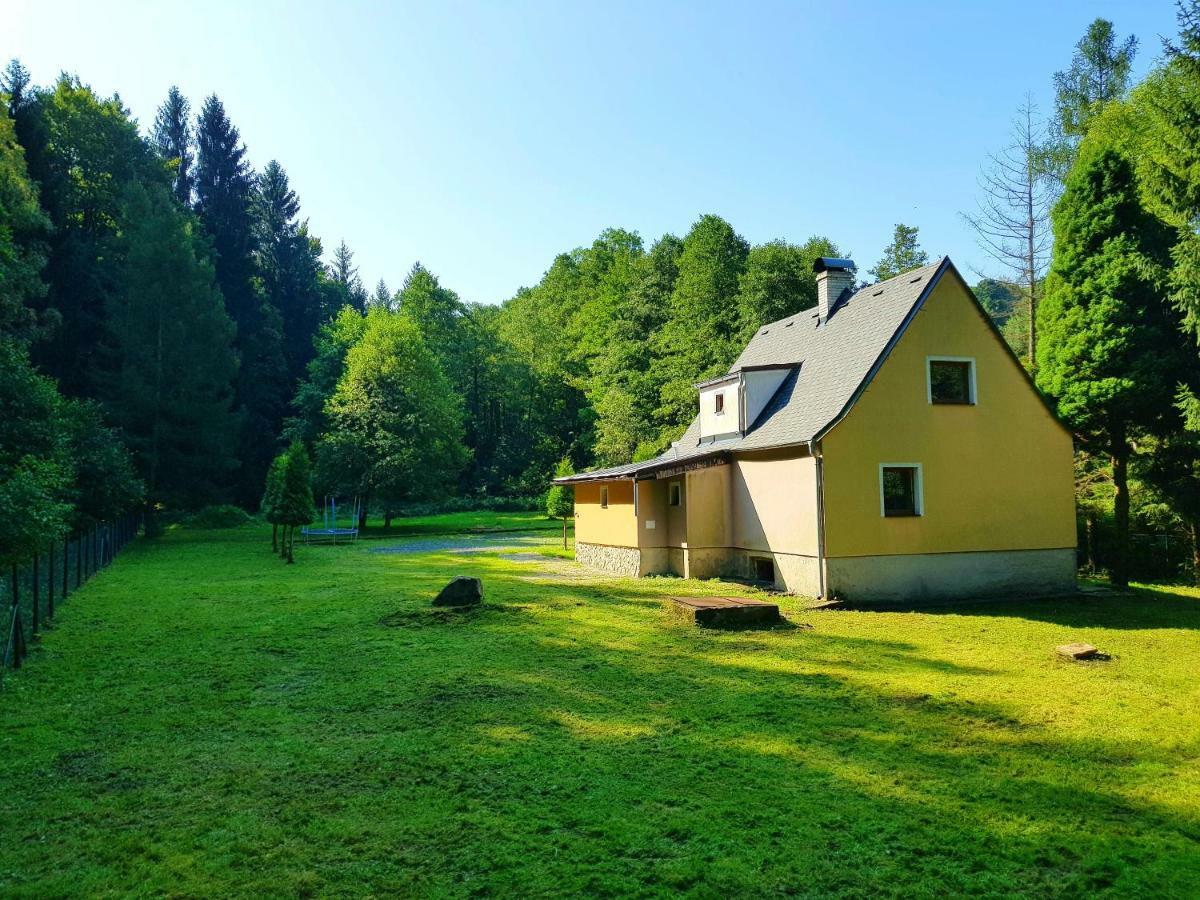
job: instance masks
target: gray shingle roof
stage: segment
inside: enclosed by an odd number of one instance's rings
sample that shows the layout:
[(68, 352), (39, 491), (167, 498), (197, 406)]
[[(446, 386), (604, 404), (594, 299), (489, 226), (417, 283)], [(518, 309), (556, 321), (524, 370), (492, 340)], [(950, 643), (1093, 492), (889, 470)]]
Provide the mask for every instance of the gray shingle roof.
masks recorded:
[(820, 325), (815, 308), (761, 327), (730, 369), (731, 373), (748, 366), (788, 364), (796, 367), (783, 383), (745, 435), (714, 442), (701, 442), (698, 416), (672, 448), (657, 458), (644, 462), (581, 473), (569, 480), (628, 477), (692, 459), (723, 452), (766, 449), (805, 443), (818, 437), (844, 415), (877, 369), (930, 288), (952, 264), (947, 257), (933, 264), (861, 289), (836, 304), (827, 322)]

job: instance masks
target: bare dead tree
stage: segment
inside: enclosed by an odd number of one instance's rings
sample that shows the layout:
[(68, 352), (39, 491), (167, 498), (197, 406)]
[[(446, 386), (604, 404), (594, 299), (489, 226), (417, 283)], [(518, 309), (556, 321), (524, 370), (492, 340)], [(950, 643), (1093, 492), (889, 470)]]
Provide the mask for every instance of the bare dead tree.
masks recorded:
[(1050, 226), (1050, 210), (1054, 197), (1054, 185), (1044, 163), (1048, 132), (1028, 94), (1013, 118), (1011, 143), (997, 153), (990, 154), (979, 180), (981, 193), (976, 213), (963, 213), (963, 217), (975, 232), (979, 245), (1001, 268), (1002, 274), (997, 280), (1016, 286), (1026, 295), (1029, 316), (1028, 366), (1032, 370), (1036, 363), (1036, 316), (1039, 287), (1049, 265), (1053, 238)]

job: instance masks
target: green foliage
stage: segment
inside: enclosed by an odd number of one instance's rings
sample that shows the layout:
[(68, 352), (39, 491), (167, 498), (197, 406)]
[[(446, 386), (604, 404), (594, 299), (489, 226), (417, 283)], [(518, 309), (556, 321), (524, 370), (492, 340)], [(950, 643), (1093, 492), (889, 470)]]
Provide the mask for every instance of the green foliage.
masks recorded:
[(282, 524), (282, 504), (285, 474), (288, 453), (285, 451), (274, 458), (267, 472), (263, 496), (260, 505), (260, 511), (265, 521), (274, 525)]
[(110, 520), (139, 506), (145, 499), (145, 484), (137, 474), (131, 454), (116, 431), (105, 423), (100, 406), (91, 400), (62, 400), (59, 418), (66, 433), (74, 472), (73, 487), (70, 496), (73, 509), (71, 523), (73, 529), (85, 529), (101, 521)]
[(107, 307), (120, 288), (121, 244), (125, 224), (122, 210), (127, 192), (134, 185), (166, 186), (167, 175), (138, 133), (136, 124), (116, 96), (104, 101), (78, 79), (64, 74), (51, 89), (34, 91), (18, 122), (25, 121), (23, 142), (30, 175), (38, 184), (41, 203), (53, 226), (46, 269), (47, 294), (39, 304), (49, 336), (34, 347), (33, 358), (39, 368), (56, 378), (65, 394), (76, 396), (90, 393)]
[(59, 536), (66, 531), (71, 510), (69, 503), (73, 475), (69, 444), (61, 424), (61, 400), (52, 382), (34, 371), (24, 349), (8, 338), (0, 337), (0, 457), (0, 509), (6, 512), (0, 516), (0, 567), (22, 562), (51, 539)]
[(895, 228), (892, 242), (884, 249), (882, 257), (868, 273), (877, 282), (884, 281), (928, 264), (928, 254), (920, 247), (918, 236), (919, 228), (897, 223)]
[(319, 481), (334, 493), (349, 494), (391, 503), (438, 497), (453, 485), (467, 459), (462, 440), (462, 414), (460, 403), (432, 351), (426, 345), (417, 325), (404, 315), (372, 307), (366, 318), (362, 338), (348, 350), (344, 372), (326, 406), (328, 429), (317, 443)]
[(303, 444), (294, 440), (284, 456), (280, 486), (277, 512), (280, 524), (291, 526), (304, 525), (312, 521), (314, 510), (314, 501), (312, 491), (312, 465), (308, 454)]
[(678, 272), (670, 302), (670, 315), (656, 338), (660, 355), (654, 364), (655, 374), (661, 385), (658, 415), (664, 440), (678, 436), (696, 414), (695, 383), (727, 370), (741, 349), (736, 339), (740, 331), (737, 300), (739, 281), (746, 267), (749, 245), (727, 222), (713, 214), (700, 217), (684, 239), (678, 261)]
[[(557, 519), (565, 519), (574, 515), (574, 490), (572, 486), (553, 484), (547, 493), (546, 506), (546, 512), (549, 517)], [(555, 472), (555, 478), (567, 477), (576, 473), (569, 458), (564, 458), (558, 465)]]
[(1043, 339), (1038, 348), (1038, 384), (1057, 401), (1059, 414), (1080, 434), (1105, 446), (1123, 442), (1126, 433), (1138, 427), (1155, 427), (1171, 414), (1181, 360), (1176, 333), (1165, 302), (1166, 269), (1170, 232), (1141, 207), (1130, 163), (1115, 151), (1107, 150), (1081, 159), (1068, 179), (1063, 197), (1054, 210), (1055, 256), (1037, 318)]
[(997, 326), (1003, 326), (1020, 306), (1021, 302), (1020, 290), (1010, 283), (990, 278), (983, 278), (973, 288), (974, 293)]
[(104, 368), (98, 381), (103, 404), (131, 449), (151, 503), (192, 509), (222, 495), (229, 471), (235, 467), (236, 421), (231, 409), (236, 360), (231, 345), (235, 333), (214, 283), (214, 273), (190, 218), (180, 213), (163, 186), (149, 191), (136, 186), (129, 189), (122, 212), (128, 223), (120, 247), (123, 264), (119, 273), (120, 291), (110, 299), (106, 324), (107, 342)]
[(292, 404), (296, 414), (288, 420), (284, 433), (288, 440), (300, 439), (307, 444), (313, 443), (328, 427), (325, 411), (326, 402), (333, 394), (344, 370), (346, 356), (350, 348), (361, 339), (366, 327), (366, 318), (352, 307), (344, 306), (333, 320), (322, 325), (314, 340), (314, 355), (307, 367), (307, 377), (300, 384)]
[(226, 504), (220, 504), (205, 507), (186, 517), (184, 522), (187, 527), (195, 529), (212, 530), (222, 530), (238, 528), (250, 524), (254, 521), (253, 517), (240, 507)]
[(816, 278), (812, 266), (818, 257), (842, 257), (842, 251), (828, 238), (813, 235), (804, 245), (794, 245), (780, 239), (750, 248), (745, 269), (739, 280), (738, 307), (741, 324), (740, 342), (745, 343), (765, 324), (783, 319), (817, 304)]
[(29, 303), (44, 296), (47, 289), (40, 276), (46, 260), (46, 241), (50, 228), (50, 222), (39, 206), (37, 191), (27, 174), (24, 151), (17, 142), (13, 121), (4, 108), (0, 108), (0, 333), (27, 339), (33, 336), (36, 318)]

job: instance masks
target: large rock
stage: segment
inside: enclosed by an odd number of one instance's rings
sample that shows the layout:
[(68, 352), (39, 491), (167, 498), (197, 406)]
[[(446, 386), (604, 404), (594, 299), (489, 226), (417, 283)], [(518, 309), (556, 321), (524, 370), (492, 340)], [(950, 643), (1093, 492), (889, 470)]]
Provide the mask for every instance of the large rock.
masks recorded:
[(477, 605), (482, 602), (483, 596), (482, 584), (480, 579), (473, 577), (457, 576), (439, 592), (433, 602), (433, 606), (447, 606), (456, 607)]
[(1057, 654), (1075, 660), (1085, 660), (1101, 658), (1108, 658), (1095, 647), (1086, 643), (1073, 643), (1056, 647)]

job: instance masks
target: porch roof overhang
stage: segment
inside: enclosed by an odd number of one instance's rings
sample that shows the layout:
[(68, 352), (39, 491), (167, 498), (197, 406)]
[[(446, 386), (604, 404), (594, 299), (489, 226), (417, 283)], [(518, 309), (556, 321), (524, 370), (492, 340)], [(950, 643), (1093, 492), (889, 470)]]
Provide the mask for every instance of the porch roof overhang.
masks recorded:
[(728, 449), (716, 448), (709, 445), (703, 452), (683, 455), (673, 458), (660, 457), (642, 462), (594, 470), (554, 479), (555, 484), (574, 484), (605, 481), (630, 481), (658, 479), (672, 477), (687, 472), (727, 464), (732, 456)]

